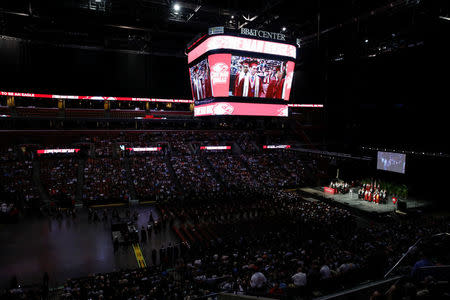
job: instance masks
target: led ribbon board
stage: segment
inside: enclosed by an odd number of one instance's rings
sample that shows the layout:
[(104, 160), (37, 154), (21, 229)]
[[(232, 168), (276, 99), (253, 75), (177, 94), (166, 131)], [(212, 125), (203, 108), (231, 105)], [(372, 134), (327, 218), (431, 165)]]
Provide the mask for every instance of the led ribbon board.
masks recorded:
[(261, 40), (240, 37), (223, 35), (219, 35), (210, 37), (203, 41), (190, 52), (188, 54), (188, 63), (190, 63), (208, 51), (227, 49), (232, 50), (253, 52), (271, 55), (284, 56), (294, 59), (296, 59), (296, 47), (293, 45)]
[(152, 152), (161, 151), (162, 149), (162, 147), (125, 147), (121, 146), (122, 151), (124, 149), (129, 151), (138, 152)]
[(200, 150), (231, 150), (231, 146), (202, 146), (201, 145)]
[(46, 94), (24, 93), (20, 92), (16, 92), (0, 91), (0, 96), (8, 96), (23, 97), (34, 98), (57, 99), (61, 99), (82, 100), (115, 101), (126, 101), (149, 102), (159, 102), (182, 103), (193, 103), (193, 100), (177, 99), (171, 99), (149, 98), (127, 97), (118, 97), (96, 96), (88, 96), (66, 95)]
[(263, 145), (263, 149), (287, 149), (291, 148), (291, 145)]
[(37, 154), (39, 155), (44, 154), (55, 154), (60, 153), (64, 154), (69, 153), (76, 153), (80, 151), (81, 150), (76, 148), (74, 149), (43, 149), (37, 150)]

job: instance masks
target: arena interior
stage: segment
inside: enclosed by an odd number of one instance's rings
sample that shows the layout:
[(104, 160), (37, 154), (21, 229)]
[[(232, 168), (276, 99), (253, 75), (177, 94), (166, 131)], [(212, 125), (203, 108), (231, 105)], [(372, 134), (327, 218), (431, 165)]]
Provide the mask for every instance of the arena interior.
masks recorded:
[(267, 0), (230, 1), (196, 0), (13, 0), (0, 3), (0, 299), (134, 299), (138, 300), (217, 299), (450, 299), (450, 204), (447, 190), (450, 156), (448, 144), (448, 84), (450, 16), (448, 0), (305, 1)]

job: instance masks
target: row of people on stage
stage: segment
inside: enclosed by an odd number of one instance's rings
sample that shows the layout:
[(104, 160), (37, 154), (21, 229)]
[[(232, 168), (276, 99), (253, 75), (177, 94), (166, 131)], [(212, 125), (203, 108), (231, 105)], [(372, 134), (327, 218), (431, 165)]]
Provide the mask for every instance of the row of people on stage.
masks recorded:
[(379, 204), (380, 203), (384, 204), (387, 203), (387, 193), (384, 189), (372, 188), (367, 189), (363, 187), (361, 187), (358, 192), (358, 195), (359, 199), (363, 199), (367, 201), (372, 202)]
[(339, 181), (332, 181), (329, 186), (331, 188), (335, 189), (336, 191), (336, 193), (345, 194), (349, 192), (350, 188), (349, 184), (347, 182)]

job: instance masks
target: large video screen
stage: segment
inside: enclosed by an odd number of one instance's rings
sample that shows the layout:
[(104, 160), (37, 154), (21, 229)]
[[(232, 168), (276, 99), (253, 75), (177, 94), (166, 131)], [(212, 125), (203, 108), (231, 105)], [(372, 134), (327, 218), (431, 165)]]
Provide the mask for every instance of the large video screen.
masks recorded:
[(212, 96), (212, 87), (210, 77), (210, 72), (208, 60), (204, 59), (189, 69), (190, 73), (191, 86), (192, 90), (193, 96), (194, 101), (213, 97)]
[(293, 62), (284, 61), (269, 59), (259, 59), (254, 57), (238, 56), (232, 56), (231, 59), (229, 96), (261, 98), (289, 100), (289, 96), (292, 83), (292, 77), (294, 66)]
[(287, 117), (296, 56), (296, 47), (290, 44), (226, 35), (210, 36), (198, 44), (194, 42), (188, 49), (188, 59), (190, 78), (194, 103), (194, 116), (234, 115), (255, 116), (274, 116)]
[(192, 91), (194, 101), (197, 101), (214, 97), (229, 97), (256, 98), (260, 100), (267, 99), (289, 100), (295, 63), (291, 61), (285, 61), (270, 59), (263, 59), (255, 57), (240, 56), (236, 56), (229, 54), (212, 54), (189, 68)]
[(389, 152), (384, 152), (378, 151), (377, 156), (377, 169), (387, 171), (399, 173), (405, 174), (406, 155), (405, 154)]

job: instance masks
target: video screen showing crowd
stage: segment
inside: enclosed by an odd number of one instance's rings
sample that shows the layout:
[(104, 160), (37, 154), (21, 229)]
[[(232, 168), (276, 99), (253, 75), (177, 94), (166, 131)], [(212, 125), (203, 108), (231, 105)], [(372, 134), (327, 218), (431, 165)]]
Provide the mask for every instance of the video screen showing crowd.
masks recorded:
[(190, 68), (191, 83), (192, 87), (193, 97), (194, 101), (210, 98), (212, 97), (212, 87), (210, 77), (210, 70), (208, 60), (204, 59), (194, 66)]
[(230, 77), (231, 75), (229, 96), (262, 98), (279, 99), (285, 99), (285, 94), (287, 82), (285, 82), (286, 74), (286, 63), (278, 60), (264, 59), (260, 59), (238, 56), (232, 56), (231, 60)]

